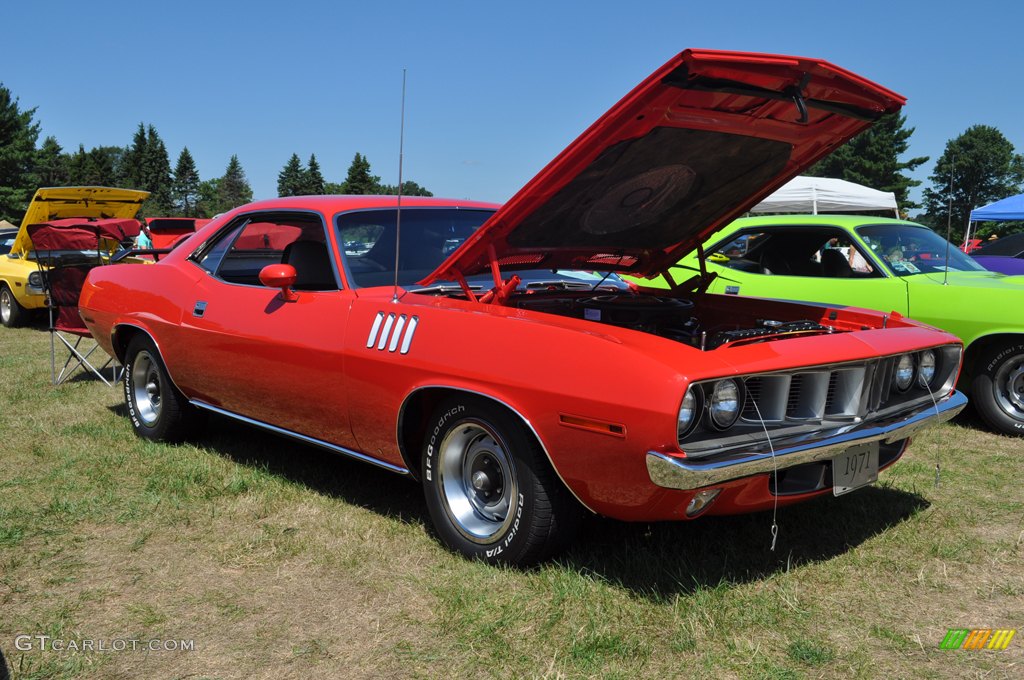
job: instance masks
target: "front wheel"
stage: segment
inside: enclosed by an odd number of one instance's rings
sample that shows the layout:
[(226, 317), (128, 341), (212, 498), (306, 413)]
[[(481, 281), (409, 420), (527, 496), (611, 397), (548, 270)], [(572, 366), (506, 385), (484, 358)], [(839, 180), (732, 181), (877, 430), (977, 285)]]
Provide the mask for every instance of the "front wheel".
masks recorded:
[(995, 429), (1004, 434), (1024, 436), (1024, 341), (1018, 340), (996, 346), (989, 359), (980, 367), (972, 382), (971, 389), (972, 400), (982, 418)]
[(123, 384), (127, 409), (133, 428), (138, 436), (157, 441), (181, 441), (191, 434), (199, 423), (200, 415), (172, 383), (153, 340), (143, 335), (137, 335), (129, 344), (125, 355)]
[(514, 414), (484, 399), (468, 395), (448, 399), (436, 409), (429, 423), (421, 464), (421, 472), (427, 505), (435, 531), (444, 544), (467, 557), (482, 559), (487, 562), (526, 566), (544, 559), (560, 549), (574, 533), (582, 516), (582, 509), (556, 475), (535, 437)]
[(27, 316), (27, 310), (21, 306), (10, 289), (5, 283), (0, 286), (0, 322), (5, 327), (11, 328), (18, 327), (24, 324)]

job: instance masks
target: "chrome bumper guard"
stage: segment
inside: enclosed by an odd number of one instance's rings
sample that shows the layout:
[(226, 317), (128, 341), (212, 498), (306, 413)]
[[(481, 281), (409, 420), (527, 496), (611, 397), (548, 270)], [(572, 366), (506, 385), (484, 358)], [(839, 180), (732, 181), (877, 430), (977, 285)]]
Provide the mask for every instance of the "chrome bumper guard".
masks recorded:
[(775, 453), (734, 451), (702, 457), (698, 459), (677, 458), (653, 451), (647, 453), (646, 462), (651, 481), (660, 487), (684, 490), (692, 490), (750, 476), (784, 469), (807, 463), (829, 460), (852, 446), (873, 442), (891, 443), (907, 438), (921, 428), (950, 420), (963, 410), (968, 401), (962, 393), (955, 391), (935, 405), (913, 415), (901, 417), (882, 423), (875, 421), (852, 425), (833, 435), (812, 441), (787, 439), (779, 441)]

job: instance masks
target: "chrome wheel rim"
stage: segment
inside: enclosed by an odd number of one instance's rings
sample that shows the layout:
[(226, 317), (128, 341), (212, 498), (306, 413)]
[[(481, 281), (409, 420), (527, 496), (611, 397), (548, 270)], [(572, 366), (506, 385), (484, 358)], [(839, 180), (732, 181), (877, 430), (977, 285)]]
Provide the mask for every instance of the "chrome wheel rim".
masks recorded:
[(6, 324), (10, 321), (12, 310), (12, 302), (11, 295), (8, 290), (4, 289), (3, 291), (0, 291), (0, 321)]
[(1015, 419), (1024, 421), (1024, 354), (1013, 357), (1004, 363), (997, 371), (993, 386), (996, 399), (1002, 410)]
[(131, 371), (132, 385), (132, 396), (140, 419), (147, 425), (152, 425), (157, 421), (160, 415), (162, 404), (162, 377), (158, 366), (152, 355), (146, 351), (140, 351), (136, 357)]
[(447, 515), (462, 536), (475, 543), (491, 543), (510, 526), (518, 509), (518, 492), (514, 468), (503, 441), (487, 424), (473, 419), (459, 424), (448, 433), (439, 446), (438, 465), (441, 496)]

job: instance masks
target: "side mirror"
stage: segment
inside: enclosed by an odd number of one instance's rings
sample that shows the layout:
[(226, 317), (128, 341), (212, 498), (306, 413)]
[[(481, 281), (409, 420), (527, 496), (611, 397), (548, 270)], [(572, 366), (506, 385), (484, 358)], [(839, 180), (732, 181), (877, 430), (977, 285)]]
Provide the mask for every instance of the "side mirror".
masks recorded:
[(292, 265), (286, 264), (272, 264), (265, 267), (260, 271), (259, 279), (262, 284), (268, 287), (281, 289), (281, 295), (283, 300), (287, 302), (292, 302), (298, 300), (298, 294), (292, 288), (296, 282), (297, 276), (296, 270)]

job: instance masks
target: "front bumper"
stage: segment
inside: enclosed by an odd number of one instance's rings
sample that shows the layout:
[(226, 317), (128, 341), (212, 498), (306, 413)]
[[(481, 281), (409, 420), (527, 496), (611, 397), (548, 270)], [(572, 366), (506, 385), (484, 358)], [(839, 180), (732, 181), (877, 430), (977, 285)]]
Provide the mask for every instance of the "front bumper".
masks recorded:
[(825, 438), (807, 439), (816, 435), (782, 441), (774, 452), (752, 452), (734, 451), (695, 459), (679, 458), (653, 451), (647, 453), (647, 468), (651, 481), (658, 486), (671, 489), (692, 490), (758, 474), (768, 473), (807, 463), (829, 460), (848, 448), (860, 444), (874, 442), (890, 443), (905, 439), (921, 428), (950, 420), (963, 410), (968, 401), (962, 393), (955, 391), (932, 407), (908, 417), (901, 417), (885, 422), (875, 421), (853, 425)]

